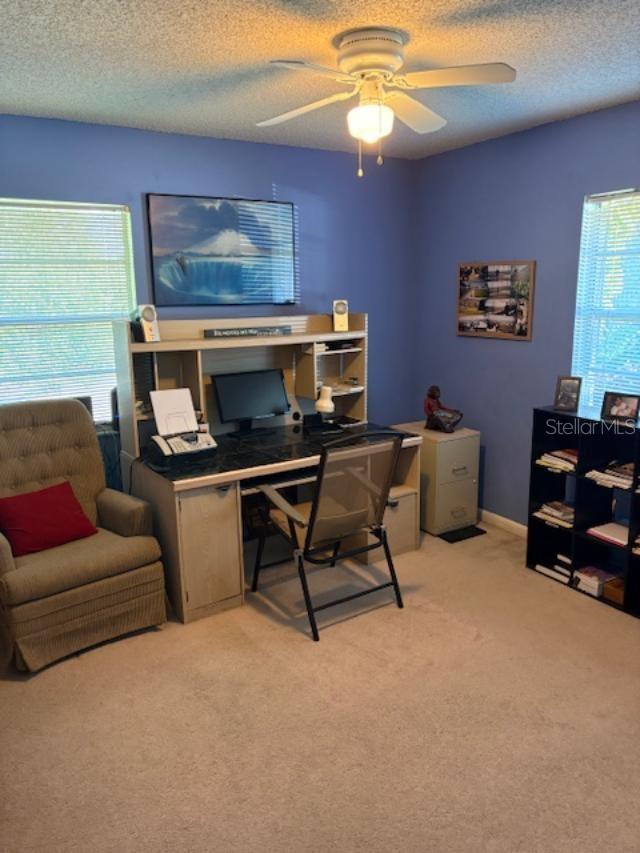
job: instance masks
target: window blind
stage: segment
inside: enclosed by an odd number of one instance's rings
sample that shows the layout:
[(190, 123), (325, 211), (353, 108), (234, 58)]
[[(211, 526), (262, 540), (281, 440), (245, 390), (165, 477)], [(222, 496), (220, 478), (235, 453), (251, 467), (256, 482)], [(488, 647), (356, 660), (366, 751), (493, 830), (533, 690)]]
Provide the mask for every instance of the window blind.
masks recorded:
[(604, 391), (640, 394), (640, 191), (628, 190), (619, 192), (587, 197), (584, 204), (580, 251), (573, 349), (572, 373), (583, 378), (581, 402), (590, 413), (599, 415)]
[(91, 396), (95, 421), (111, 418), (110, 394), (116, 383), (112, 328), (112, 320), (129, 316), (135, 301), (130, 215), (126, 206), (65, 203), (0, 199), (0, 401), (4, 403), (35, 399), (83, 396)]

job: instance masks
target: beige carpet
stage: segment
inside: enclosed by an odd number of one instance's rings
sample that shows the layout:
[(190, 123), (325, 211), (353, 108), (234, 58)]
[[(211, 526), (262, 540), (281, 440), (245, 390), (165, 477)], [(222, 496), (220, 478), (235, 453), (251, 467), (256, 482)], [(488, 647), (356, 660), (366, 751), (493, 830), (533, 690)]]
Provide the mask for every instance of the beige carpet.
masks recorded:
[[(640, 622), (523, 569), (523, 542), (494, 528), (488, 536), (453, 545), (426, 536), (422, 551), (397, 559), (398, 571), (405, 591), (406, 609), (384, 606), (350, 619), (344, 611), (314, 645), (287, 612), (300, 613), (302, 595), (288, 568), (266, 571), (264, 595), (247, 606), (185, 626), (176, 623), (97, 648), (31, 677), (0, 680), (0, 849), (6, 853), (67, 851), (129, 853), (140, 851), (315, 851), (477, 851), (491, 853), (637, 853), (640, 846)], [(333, 583), (345, 590), (354, 582), (349, 572)], [(311, 585), (330, 580), (316, 572)]]

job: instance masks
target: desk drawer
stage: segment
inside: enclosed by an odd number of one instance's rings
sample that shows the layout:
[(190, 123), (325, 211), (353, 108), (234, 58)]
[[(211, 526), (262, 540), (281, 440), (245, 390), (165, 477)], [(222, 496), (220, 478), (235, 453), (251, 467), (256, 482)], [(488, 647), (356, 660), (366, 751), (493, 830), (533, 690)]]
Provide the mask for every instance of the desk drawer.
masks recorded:
[(428, 529), (430, 533), (437, 535), (444, 532), (476, 524), (477, 520), (477, 481), (468, 479), (461, 482), (451, 483), (439, 486), (437, 493), (437, 501), (434, 510), (434, 529)]
[(437, 484), (445, 484), (469, 479), (477, 480), (478, 476), (479, 454), (479, 435), (467, 438), (443, 442), (438, 446), (437, 457)]

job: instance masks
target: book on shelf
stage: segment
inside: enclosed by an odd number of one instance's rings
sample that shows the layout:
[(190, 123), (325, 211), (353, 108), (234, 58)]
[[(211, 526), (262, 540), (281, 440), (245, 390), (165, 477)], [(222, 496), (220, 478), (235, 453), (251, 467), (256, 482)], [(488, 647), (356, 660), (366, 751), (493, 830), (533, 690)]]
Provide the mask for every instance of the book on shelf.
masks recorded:
[(601, 597), (603, 592), (604, 585), (620, 576), (598, 567), (592, 566), (588, 566), (576, 570), (574, 574), (574, 584), (576, 588), (589, 594), (595, 597)]
[(543, 504), (538, 511), (533, 513), (536, 517), (549, 523), (558, 525), (569, 528), (573, 527), (575, 513), (573, 507), (560, 501), (552, 501)]
[(616, 488), (626, 490), (631, 489), (632, 481), (621, 477), (612, 475), (597, 470), (593, 470), (586, 473), (586, 477), (603, 486), (610, 488)]
[(564, 584), (568, 584), (570, 579), (570, 575), (568, 575), (563, 572), (558, 570), (558, 567), (548, 567), (537, 563), (534, 568), (538, 572), (548, 577), (550, 577)]
[(546, 452), (536, 460), (536, 464), (553, 470), (568, 472), (574, 472), (576, 468), (578, 457), (577, 451), (570, 449), (561, 449), (561, 450)]
[(578, 460), (578, 450), (571, 448), (563, 449), (548, 452), (550, 453), (546, 455), (569, 462), (575, 466)]
[(545, 513), (543, 510), (539, 510), (533, 513), (533, 516), (551, 525), (569, 529), (573, 528), (573, 521), (567, 521), (554, 515)]
[(603, 486), (627, 490), (632, 488), (634, 465), (633, 463), (620, 463), (615, 459), (603, 470), (595, 469), (588, 472), (585, 476)]
[(631, 479), (633, 478), (634, 468), (634, 462), (621, 463), (617, 460), (614, 460), (606, 467), (605, 472), (611, 474), (625, 477)]
[(570, 568), (572, 565), (572, 561), (570, 557), (566, 555), (559, 552), (556, 556), (557, 562), (565, 565), (565, 566)]
[(541, 508), (546, 513), (557, 517), (567, 521), (573, 520), (575, 513), (574, 509), (572, 506), (561, 501), (551, 501), (543, 504)]
[(622, 546), (626, 546), (628, 542), (629, 530), (627, 526), (614, 522), (610, 522), (605, 524), (591, 527), (586, 532), (592, 536), (608, 543)]

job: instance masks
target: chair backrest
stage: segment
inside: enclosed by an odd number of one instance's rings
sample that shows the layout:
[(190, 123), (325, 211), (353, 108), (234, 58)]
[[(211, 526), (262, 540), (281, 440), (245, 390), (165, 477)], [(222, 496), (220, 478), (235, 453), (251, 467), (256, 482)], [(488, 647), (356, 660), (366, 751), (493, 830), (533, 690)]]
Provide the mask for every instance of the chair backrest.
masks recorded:
[(402, 440), (400, 435), (387, 431), (374, 431), (333, 441), (323, 447), (315, 494), (305, 546), (309, 550), (337, 541), (382, 523), (390, 488), (397, 463)]
[(95, 524), (97, 519), (96, 497), (105, 487), (104, 466), (93, 422), (85, 406), (77, 400), (63, 399), (0, 405), (0, 497), (30, 492), (68, 480), (77, 498), (90, 520)]

